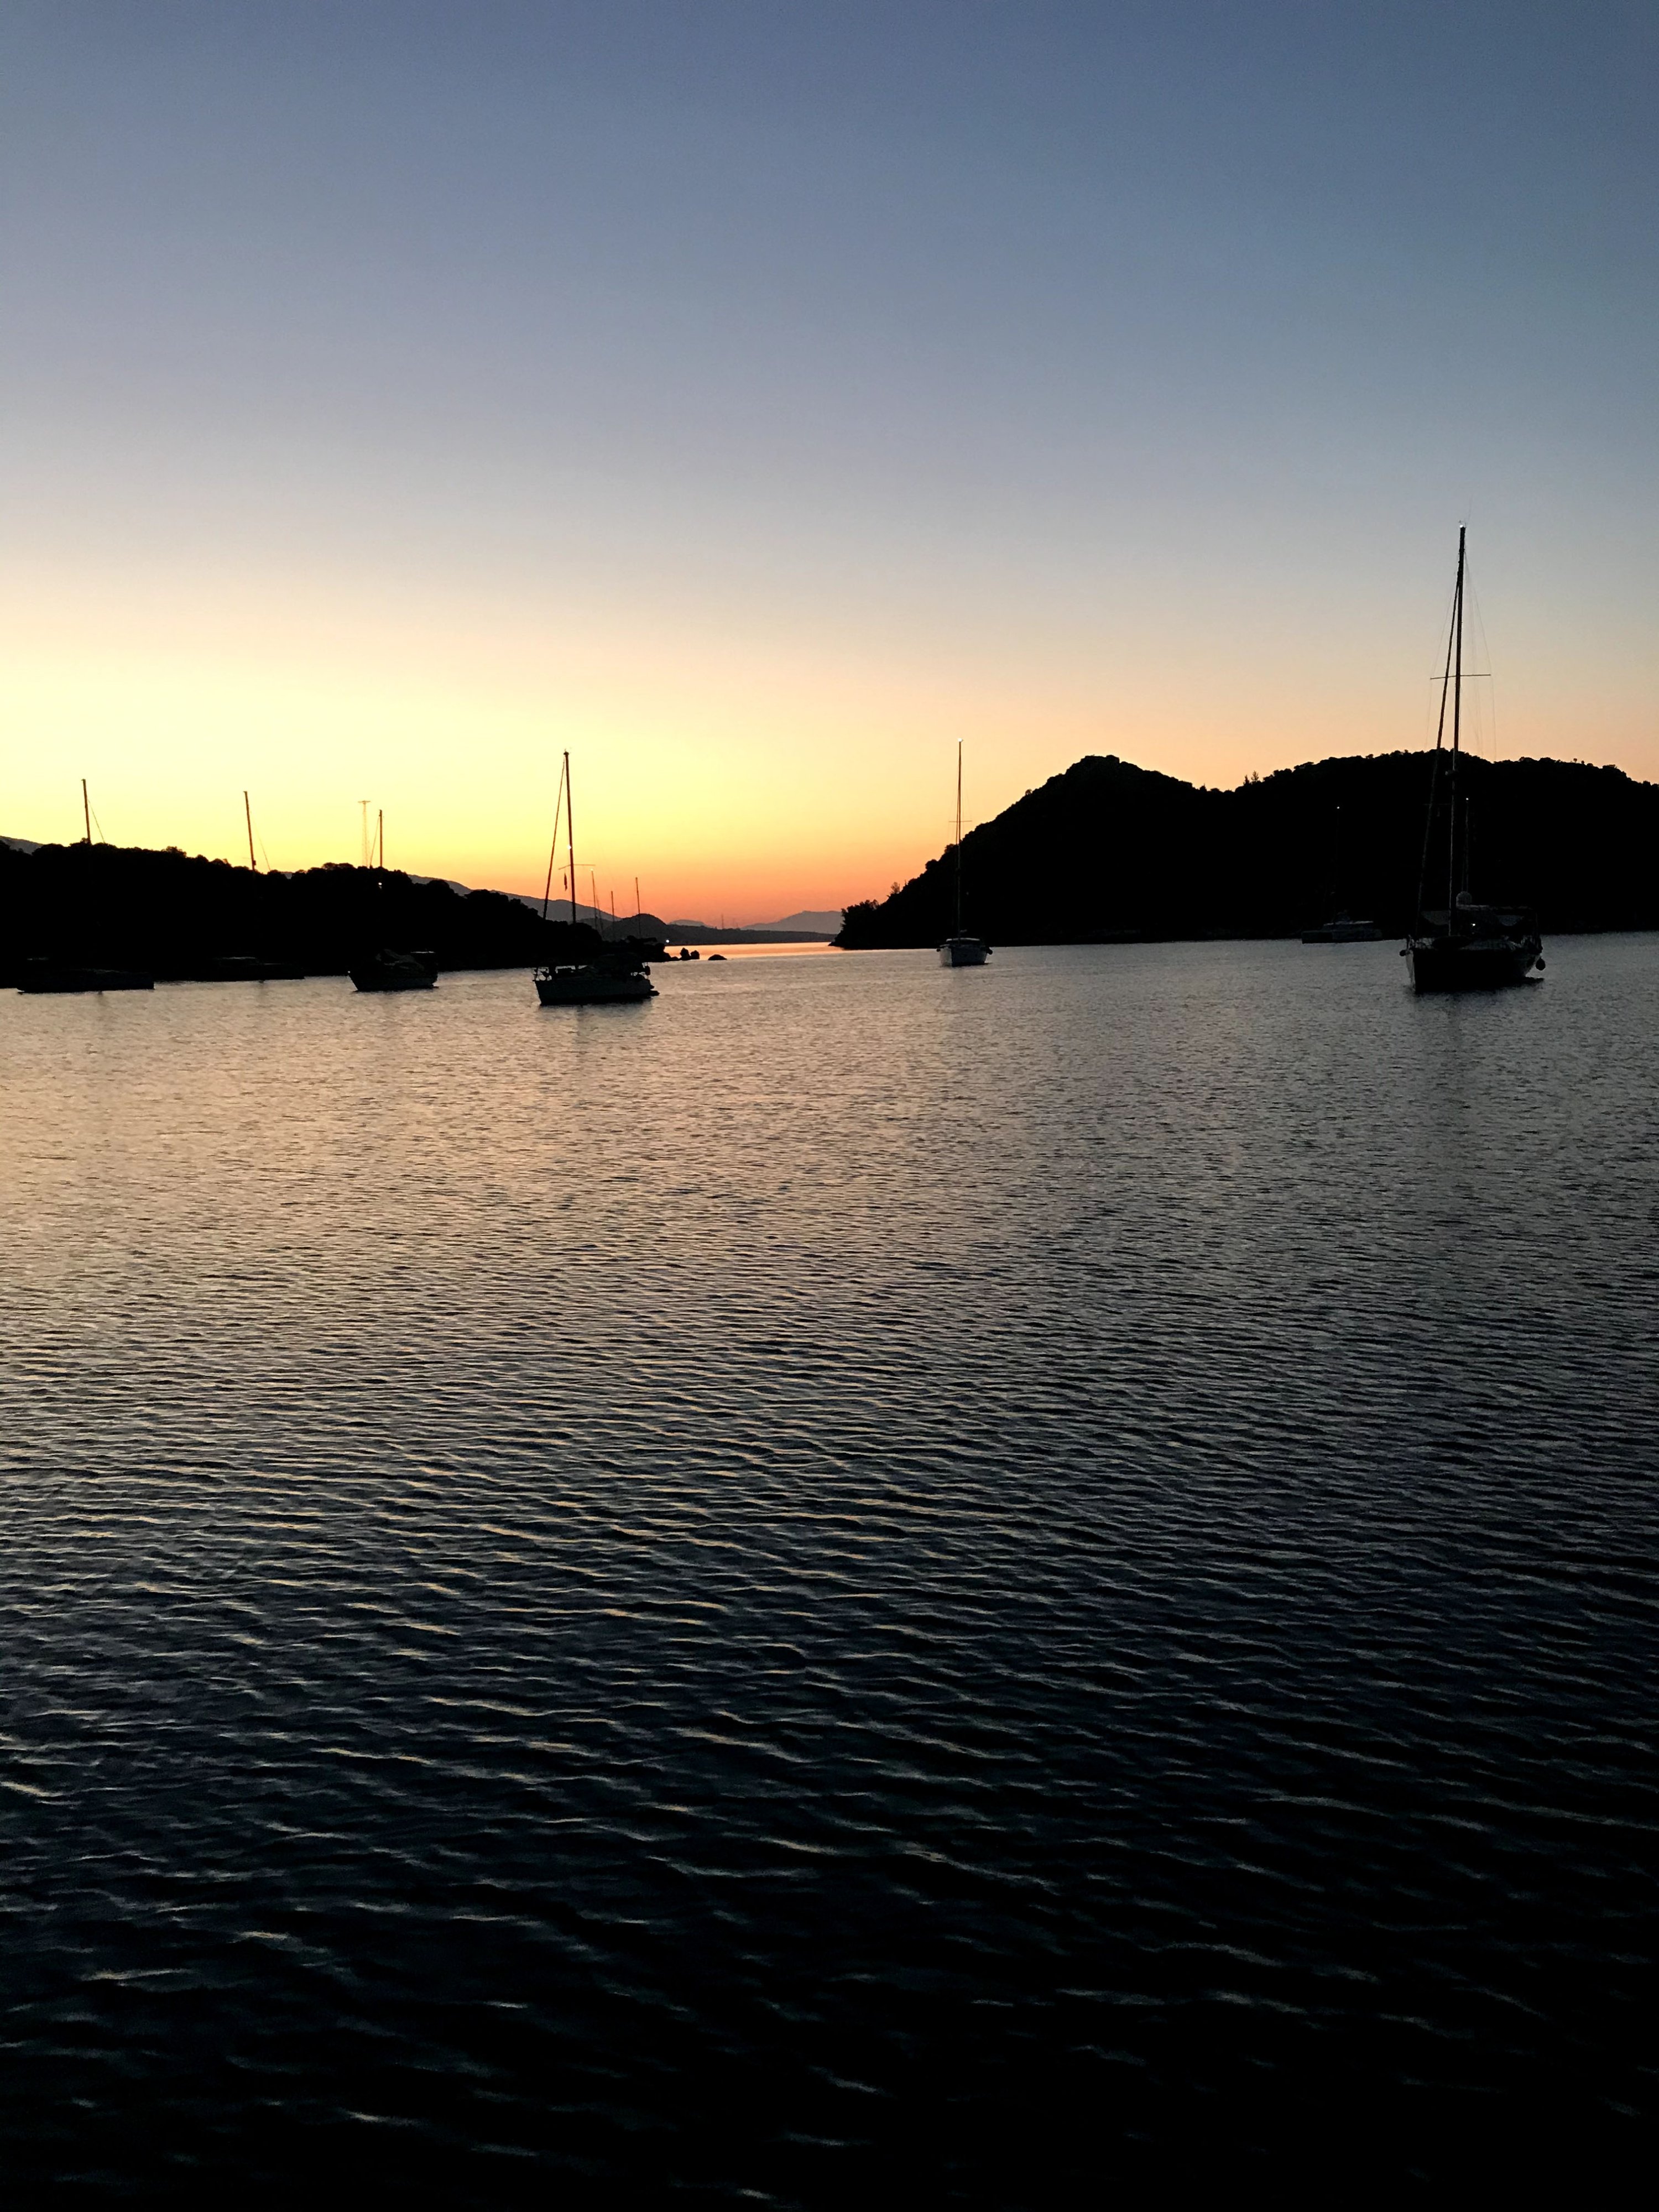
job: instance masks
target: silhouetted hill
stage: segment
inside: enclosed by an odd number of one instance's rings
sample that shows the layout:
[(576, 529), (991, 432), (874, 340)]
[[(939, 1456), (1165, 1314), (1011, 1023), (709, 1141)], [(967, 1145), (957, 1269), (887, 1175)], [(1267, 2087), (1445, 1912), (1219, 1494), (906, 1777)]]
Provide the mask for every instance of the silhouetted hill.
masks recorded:
[(0, 982), (15, 983), (22, 961), (36, 956), (82, 963), (146, 969), (161, 979), (206, 975), (219, 959), (249, 955), (319, 974), (342, 973), (359, 955), (384, 947), (431, 950), (441, 969), (528, 966), (599, 944), (590, 928), (542, 921), (515, 898), (487, 890), (465, 894), (441, 881), (416, 881), (400, 872), (332, 865), (290, 875), (264, 873), (176, 852), (80, 844), (22, 850), (0, 845)]
[(781, 918), (770, 923), (757, 925), (757, 927), (776, 931), (802, 932), (814, 935), (830, 936), (840, 928), (843, 909), (831, 910), (804, 910)]
[[(1109, 757), (1086, 757), (963, 839), (964, 925), (994, 943), (1089, 942), (1125, 933), (1164, 939), (1296, 934), (1340, 908), (1374, 919), (1388, 934), (1404, 934), (1413, 921), (1432, 755), (1422, 752), (1330, 759), (1279, 772), (1229, 791), (1206, 790)], [(1469, 798), (1474, 894), (1534, 905), (1545, 931), (1659, 928), (1659, 785), (1638, 782), (1620, 770), (1546, 759), (1489, 762), (1464, 754), (1462, 787)], [(955, 917), (953, 848), (887, 899), (849, 908), (837, 943), (850, 948), (929, 945), (948, 933)]]

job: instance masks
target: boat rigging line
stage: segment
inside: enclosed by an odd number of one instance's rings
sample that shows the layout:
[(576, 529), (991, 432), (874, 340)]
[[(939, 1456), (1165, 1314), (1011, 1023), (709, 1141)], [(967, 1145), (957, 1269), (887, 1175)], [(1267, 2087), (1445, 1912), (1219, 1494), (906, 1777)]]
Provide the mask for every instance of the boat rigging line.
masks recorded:
[(556, 863), (558, 830), (566, 800), (566, 787), (568, 771), (568, 756), (567, 752), (556, 799), (556, 812), (542, 909), (542, 921), (548, 921), (553, 877)]

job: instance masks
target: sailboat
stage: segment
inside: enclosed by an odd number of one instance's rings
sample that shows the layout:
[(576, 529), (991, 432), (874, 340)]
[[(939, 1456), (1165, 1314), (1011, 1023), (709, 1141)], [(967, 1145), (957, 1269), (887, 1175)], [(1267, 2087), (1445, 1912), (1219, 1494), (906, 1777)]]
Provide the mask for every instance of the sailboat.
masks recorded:
[[(154, 990), (154, 977), (145, 971), (90, 966), (46, 957), (32, 957), (23, 962), (17, 982), (18, 990), (26, 994), (60, 994), (127, 990)], [(82, 778), (84, 827), (84, 846), (89, 855), (94, 844), (91, 813), (87, 779)]]
[(952, 933), (938, 946), (940, 965), (949, 968), (984, 965), (992, 950), (981, 938), (964, 932), (963, 923), (962, 782), (963, 775), (962, 741), (958, 741), (955, 850), (955, 925)]
[(1378, 941), (1382, 934), (1379, 927), (1369, 918), (1354, 918), (1345, 911), (1337, 913), (1328, 922), (1301, 933), (1304, 945), (1330, 945)]
[[(1372, 919), (1354, 917), (1339, 904), (1328, 921), (1301, 933), (1303, 945), (1340, 945), (1380, 940), (1382, 933)], [(1341, 856), (1341, 809), (1339, 803), (1334, 809), (1332, 843), (1331, 879), (1334, 902), (1339, 894), (1342, 874)]]
[[(431, 951), (409, 951), (384, 946), (377, 951), (368, 951), (352, 963), (346, 972), (358, 993), (386, 993), (434, 988), (439, 968), (436, 953)], [(378, 854), (374, 862), (374, 878), (382, 896), (386, 888), (384, 809), (377, 811)], [(367, 801), (363, 801), (366, 839), (365, 867), (376, 848), (367, 843)]]
[(434, 988), (437, 979), (437, 959), (431, 951), (410, 951), (384, 948), (357, 958), (347, 970), (350, 980), (359, 993), (380, 993)]
[[(638, 1002), (657, 995), (635, 942), (602, 945), (591, 960), (545, 966), (537, 972), (534, 981), (542, 1006)], [(577, 921), (576, 875), (574, 852), (574, 817), (568, 750), (564, 755), (542, 916), (548, 920), (559, 823), (559, 809), (562, 808), (567, 833), (567, 866), (570, 898), (570, 920), (574, 929)]]
[[(1460, 805), (1461, 710), (1467, 529), (1460, 526), (1456, 574), (1417, 902), (1419, 924), (1401, 952), (1411, 959), (1413, 986), (1418, 994), (1490, 989), (1522, 984), (1546, 966), (1535, 920), (1528, 908), (1476, 903), (1469, 887), (1469, 813), (1466, 797)], [(1443, 766), (1445, 769), (1444, 907), (1429, 908), (1430, 873), (1436, 820), (1440, 804)], [(1445, 747), (1448, 703), (1450, 708), (1450, 747)]]

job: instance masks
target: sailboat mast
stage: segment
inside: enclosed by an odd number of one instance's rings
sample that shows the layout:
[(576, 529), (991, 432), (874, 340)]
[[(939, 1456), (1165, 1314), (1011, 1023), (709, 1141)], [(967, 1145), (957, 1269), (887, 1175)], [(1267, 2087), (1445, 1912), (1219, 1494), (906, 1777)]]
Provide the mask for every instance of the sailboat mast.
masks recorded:
[(1452, 735), (1449, 816), (1447, 925), (1449, 933), (1455, 926), (1456, 884), (1458, 771), (1460, 757), (1462, 674), (1466, 526), (1460, 526), (1458, 559), (1453, 615), (1454, 659)]
[(963, 744), (958, 740), (956, 817), (956, 899), (955, 934), (961, 935), (963, 925), (963, 911), (962, 804)]
[(245, 790), (244, 796), (248, 844), (250, 872), (257, 872), (257, 865), (255, 857), (253, 836), (251, 819), (251, 804), (248, 792)]
[(569, 755), (568, 750), (563, 753), (563, 778), (565, 793), (568, 845), (568, 858), (572, 927), (575, 925), (577, 915), (576, 879), (574, 856), (574, 800), (570, 779)]
[(85, 830), (85, 843), (90, 848), (92, 839), (89, 805), (87, 780), (82, 777), (82, 783), (83, 800), (83, 817)]
[(566, 798), (565, 778), (562, 773), (556, 798), (556, 811), (550, 851), (550, 857), (542, 907), (542, 919), (544, 924), (548, 920), (550, 900), (551, 880), (556, 864), (557, 836)]
[(1428, 873), (1439, 790), (1448, 700), (1449, 692), (1455, 625), (1449, 623), (1431, 787), (1430, 800), (1425, 820), (1415, 909), (1420, 920), (1424, 913), (1428, 890)]

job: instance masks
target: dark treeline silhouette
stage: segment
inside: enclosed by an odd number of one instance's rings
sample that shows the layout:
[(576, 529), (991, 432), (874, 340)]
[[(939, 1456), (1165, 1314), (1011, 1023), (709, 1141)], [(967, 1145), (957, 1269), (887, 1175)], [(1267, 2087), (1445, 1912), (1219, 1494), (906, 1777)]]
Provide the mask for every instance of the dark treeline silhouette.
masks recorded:
[[(1388, 935), (1404, 935), (1413, 921), (1433, 756), (1424, 752), (1330, 759), (1285, 770), (1228, 792), (1200, 788), (1109, 757), (1087, 757), (963, 839), (964, 926), (996, 943), (1089, 942), (1126, 933), (1155, 939), (1293, 935), (1341, 910), (1374, 919)], [(1459, 787), (1468, 801), (1474, 896), (1533, 905), (1546, 932), (1659, 927), (1659, 786), (1636, 781), (1618, 769), (1546, 759), (1491, 762), (1464, 754)], [(885, 900), (850, 907), (837, 943), (849, 948), (930, 945), (947, 934), (954, 921), (955, 870), (949, 850)], [(1445, 884), (1431, 880), (1430, 902), (1443, 904)]]
[(218, 962), (250, 957), (316, 974), (342, 973), (361, 956), (384, 948), (430, 950), (441, 969), (511, 967), (591, 955), (600, 941), (590, 927), (549, 921), (516, 899), (491, 891), (459, 892), (441, 881), (418, 882), (400, 872), (331, 865), (290, 875), (264, 873), (177, 852), (81, 844), (40, 847), (27, 854), (0, 844), (0, 982), (15, 983), (28, 958), (147, 970), (160, 980), (211, 976)]

